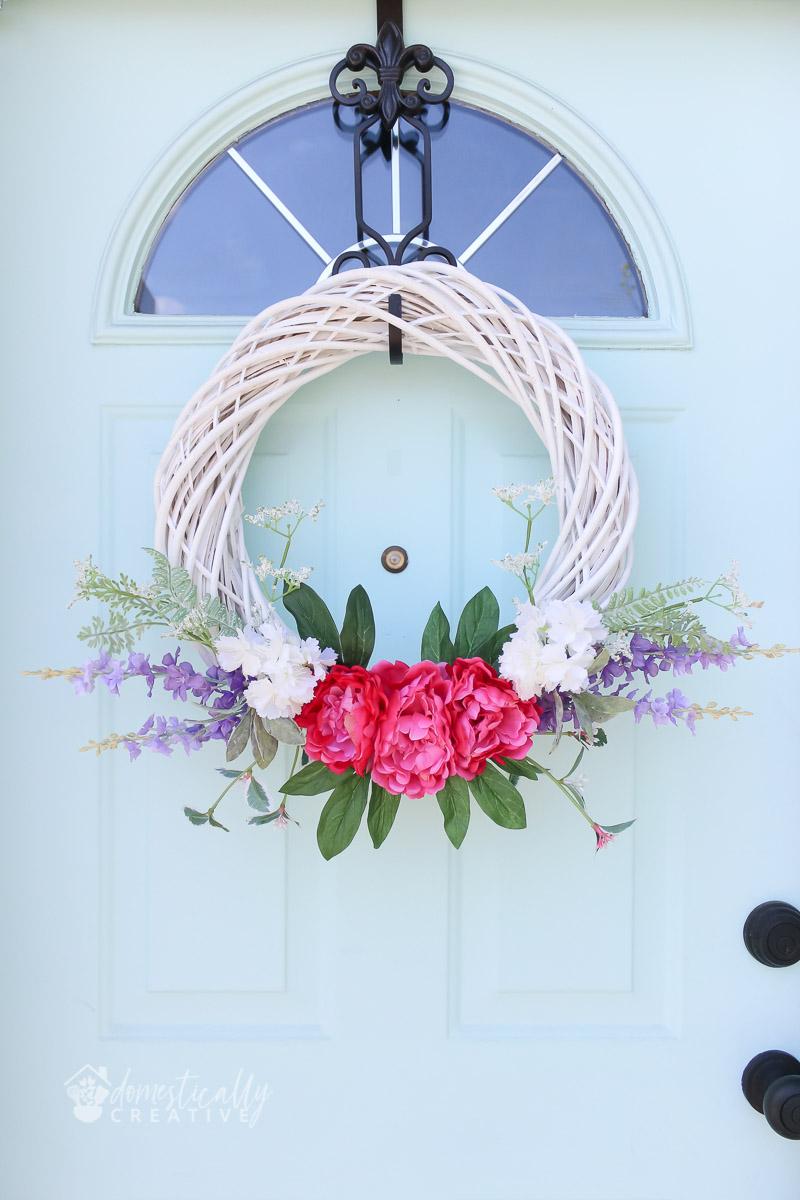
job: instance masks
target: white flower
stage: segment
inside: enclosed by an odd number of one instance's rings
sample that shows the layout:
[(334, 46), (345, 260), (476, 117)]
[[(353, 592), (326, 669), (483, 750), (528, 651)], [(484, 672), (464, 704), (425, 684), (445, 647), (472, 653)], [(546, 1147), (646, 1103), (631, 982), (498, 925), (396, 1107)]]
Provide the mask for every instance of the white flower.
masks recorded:
[(275, 527), (279, 521), (296, 516), (302, 519), (307, 516), (315, 523), (324, 504), (321, 500), (309, 509), (305, 509), (300, 506), (299, 500), (295, 498), (284, 502), (281, 506), (266, 507), (262, 506), (258, 508), (255, 514), (245, 516), (246, 520), (252, 524), (265, 528)]
[(539, 503), (546, 504), (551, 500), (556, 493), (557, 489), (557, 484), (554, 477), (550, 476), (546, 480), (540, 481), (533, 487), (532, 494)]
[(593, 645), (604, 640), (608, 634), (601, 615), (589, 601), (561, 600), (551, 600), (545, 606), (544, 610), (548, 627), (548, 640), (562, 646), (578, 655), (582, 655)]
[(500, 676), (513, 684), (521, 700), (529, 700), (540, 694), (545, 687), (542, 659), (544, 647), (537, 636), (522, 636), (515, 633), (504, 646), (498, 661), (498, 671)]
[(588, 670), (595, 658), (595, 651), (591, 648), (584, 653), (573, 655), (568, 658), (561, 685), (562, 689), (573, 693), (578, 693), (586, 689), (589, 679)]
[(312, 672), (305, 668), (292, 668), (288, 663), (284, 670), (274, 669), (269, 675), (265, 675), (251, 682), (245, 690), (244, 696), (248, 706), (254, 709), (263, 719), (274, 719), (282, 717), (293, 717), (299, 714), (304, 705), (312, 698), (316, 685), (316, 681)]
[(526, 552), (515, 555), (507, 554), (500, 560), (491, 560), (492, 564), (505, 571), (518, 575), (522, 575), (524, 571), (535, 567), (539, 560), (541, 552), (547, 543), (540, 543), (535, 552)]
[(521, 603), (517, 600), (517, 616), (515, 622), (518, 632), (524, 636), (534, 633), (543, 640), (545, 634), (547, 622), (543, 610), (529, 602)]
[(628, 658), (632, 655), (630, 648), (633, 634), (630, 632), (618, 632), (609, 636), (605, 642), (605, 647), (611, 659)]
[(734, 594), (738, 592), (739, 588), (739, 576), (740, 564), (738, 560), (733, 559), (730, 570), (721, 576), (721, 582)]
[(562, 782), (568, 785), (582, 797), (584, 796), (585, 788), (589, 782), (589, 778), (586, 774), (582, 773), (576, 776), (565, 777)]
[(262, 668), (263, 656), (263, 637), (251, 627), (247, 627), (243, 630), (238, 630), (236, 636), (223, 636), (214, 643), (219, 665), (226, 671), (241, 669), (245, 676), (256, 676)]
[(608, 635), (600, 616), (589, 602), (552, 600), (540, 608), (528, 602), (517, 602), (516, 630), (502, 649), (498, 664), (499, 674), (513, 683), (521, 700), (530, 699), (543, 691), (551, 691), (557, 688), (565, 692), (577, 693), (585, 689), (588, 683), (588, 668), (595, 659), (594, 645)]
[(280, 581), (286, 581), (293, 589), (306, 582), (314, 569), (310, 567), (293, 568), (287, 567), (276, 567), (273, 561), (262, 555), (259, 559), (259, 565), (254, 568), (252, 563), (247, 563), (254, 571), (257, 577), (263, 582), (267, 577)]
[(545, 682), (545, 690), (552, 690), (558, 687), (561, 691), (576, 693), (585, 689), (588, 683), (588, 668), (595, 656), (591, 648), (582, 654), (568, 656), (564, 647), (554, 643), (549, 643), (542, 649), (542, 672)]
[(75, 585), (76, 589), (84, 586), (93, 567), (92, 557), (90, 556), (84, 559), (74, 559), (73, 564), (76, 571), (76, 576)]
[(318, 639), (311, 638), (301, 641), (301, 649), (304, 664), (313, 672), (315, 679), (321, 679), (327, 671), (335, 664), (337, 656), (331, 647), (321, 650)]
[(337, 656), (331, 647), (322, 650), (316, 638), (301, 639), (298, 635), (291, 632), (274, 614), (258, 628), (266, 644), (264, 655), (265, 670), (269, 669), (269, 662), (288, 663), (310, 668), (316, 678), (321, 678), (325, 671), (335, 664)]
[(247, 704), (265, 719), (296, 716), (312, 697), (317, 683), (335, 662), (337, 656), (331, 648), (321, 649), (317, 638), (302, 639), (286, 627), (274, 612), (255, 630), (250, 628), (238, 632), (237, 637), (220, 638), (216, 643), (218, 659), (224, 670), (236, 670), (239, 666), (248, 677), (258, 676), (248, 684), (244, 694)]
[(493, 493), (503, 502), (509, 504), (521, 497), (521, 505), (526, 506), (541, 505), (549, 503), (557, 491), (556, 479), (552, 476), (533, 485), (523, 483), (499, 486), (492, 489)]
[(538, 695), (543, 691), (552, 691), (557, 688), (562, 691), (576, 693), (585, 689), (588, 683), (588, 667), (595, 657), (591, 649), (580, 655), (568, 655), (564, 647), (554, 643), (543, 644), (535, 631), (525, 634), (517, 633), (505, 644), (499, 658), (498, 669), (500, 676), (512, 682), (521, 699), (528, 700)]
[(524, 485), (505, 485), (492, 488), (493, 494), (497, 496), (502, 502), (509, 503), (524, 489)]

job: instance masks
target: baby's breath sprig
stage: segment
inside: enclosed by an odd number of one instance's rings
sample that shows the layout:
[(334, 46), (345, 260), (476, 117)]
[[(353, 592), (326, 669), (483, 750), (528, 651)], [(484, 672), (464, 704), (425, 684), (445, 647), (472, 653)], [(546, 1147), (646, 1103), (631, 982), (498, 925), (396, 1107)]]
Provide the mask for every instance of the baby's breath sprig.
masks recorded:
[[(302, 522), (308, 517), (315, 524), (324, 505), (321, 500), (308, 509), (302, 507), (297, 499), (291, 499), (278, 506), (259, 507), (254, 514), (246, 514), (244, 519), (256, 527), (270, 531), (285, 539), (285, 544), (280, 561), (277, 565), (272, 559), (264, 555), (258, 557), (258, 566), (249, 561), (245, 564), (253, 570), (269, 603), (273, 605), (307, 581), (313, 571), (311, 567), (292, 568), (286, 565), (294, 535)], [(271, 585), (266, 584), (271, 579)]]
[(526, 534), (523, 552), (515, 555), (507, 554), (500, 560), (491, 559), (492, 564), (516, 576), (524, 586), (531, 603), (535, 603), (534, 591), (540, 568), (541, 553), (548, 543), (540, 542), (535, 550), (531, 550), (531, 539), (533, 523), (545, 509), (557, 492), (557, 482), (552, 476), (533, 485), (519, 483), (501, 486), (491, 489), (497, 498), (526, 522)]
[(507, 554), (500, 560), (491, 559), (492, 564), (518, 578), (526, 590), (528, 597), (533, 604), (534, 600), (534, 591), (540, 568), (541, 553), (548, 543), (540, 542), (534, 551), (520, 553), (515, 555)]

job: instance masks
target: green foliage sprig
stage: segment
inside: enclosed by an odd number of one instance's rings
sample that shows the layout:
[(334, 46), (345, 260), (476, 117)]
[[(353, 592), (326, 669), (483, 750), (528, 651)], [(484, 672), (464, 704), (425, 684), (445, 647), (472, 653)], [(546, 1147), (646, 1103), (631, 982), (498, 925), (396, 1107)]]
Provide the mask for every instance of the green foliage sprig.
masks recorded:
[(222, 635), (232, 635), (243, 625), (237, 615), (229, 611), (217, 597), (205, 596), (198, 598), (197, 590), (185, 568), (172, 566), (164, 555), (157, 551), (146, 548), (154, 561), (152, 581), (141, 586), (123, 572), (116, 579), (106, 575), (90, 559), (78, 563), (75, 600), (98, 601), (108, 609), (107, 617), (94, 616), (77, 636), (89, 646), (115, 655), (131, 650), (139, 636), (149, 628), (163, 628), (168, 636), (201, 644), (213, 650), (214, 640)]

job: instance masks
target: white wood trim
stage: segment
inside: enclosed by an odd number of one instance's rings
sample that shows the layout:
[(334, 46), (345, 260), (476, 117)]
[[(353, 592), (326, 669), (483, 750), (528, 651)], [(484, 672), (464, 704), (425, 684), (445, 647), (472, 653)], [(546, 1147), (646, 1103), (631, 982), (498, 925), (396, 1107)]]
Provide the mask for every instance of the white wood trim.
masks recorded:
[[(134, 314), (133, 305), (139, 276), (151, 245), (174, 202), (205, 165), (244, 134), (279, 114), (329, 96), (327, 79), (340, 54), (321, 54), (265, 74), (213, 105), (165, 148), (132, 194), (111, 235), (101, 263), (93, 304), (92, 341), (107, 344), (229, 344), (253, 314), (220, 317)], [(670, 235), (651, 197), (623, 158), (587, 120), (548, 91), (493, 64), (441, 51), (453, 68), (457, 82), (453, 97), (498, 115), (537, 135), (563, 156), (586, 178), (612, 213), (630, 247), (642, 277), (651, 313), (647, 318), (559, 318), (559, 323), (582, 348), (689, 348), (692, 343), (690, 311), (682, 270)]]

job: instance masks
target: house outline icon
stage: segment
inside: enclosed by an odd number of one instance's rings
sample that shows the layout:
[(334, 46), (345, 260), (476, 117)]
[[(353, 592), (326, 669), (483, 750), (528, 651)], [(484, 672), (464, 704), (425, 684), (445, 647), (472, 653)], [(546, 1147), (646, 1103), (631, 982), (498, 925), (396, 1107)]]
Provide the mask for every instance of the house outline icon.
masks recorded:
[(110, 1082), (107, 1076), (107, 1069), (104, 1065), (96, 1069), (87, 1063), (80, 1069), (73, 1074), (64, 1084), (65, 1087), (69, 1086), (71, 1083), (79, 1078), (89, 1074), (97, 1080), (110, 1087)]
[(95, 1068), (87, 1063), (64, 1083), (68, 1099), (73, 1103), (73, 1115), (84, 1124), (92, 1123), (102, 1116), (103, 1106), (111, 1091), (111, 1085), (108, 1079), (106, 1066)]

